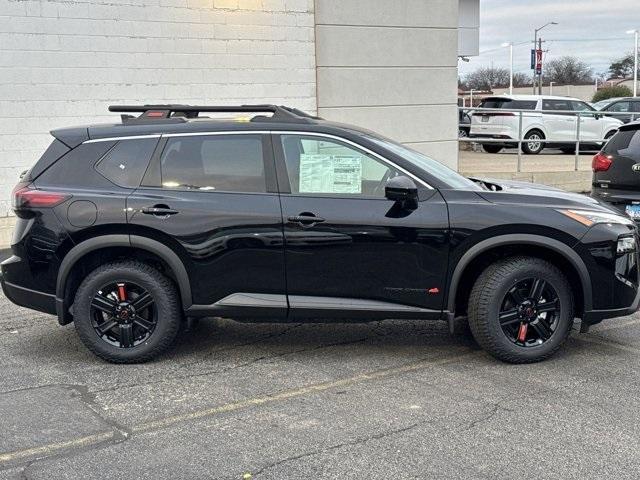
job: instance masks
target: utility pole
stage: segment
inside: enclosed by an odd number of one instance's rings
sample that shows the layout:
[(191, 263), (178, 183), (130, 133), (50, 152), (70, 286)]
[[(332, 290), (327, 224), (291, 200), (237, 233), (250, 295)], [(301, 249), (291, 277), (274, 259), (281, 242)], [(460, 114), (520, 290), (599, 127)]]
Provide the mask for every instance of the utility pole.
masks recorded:
[(639, 51), (638, 53), (639, 41), (639, 36), (640, 30), (637, 29), (633, 30), (627, 31), (627, 34), (635, 34), (634, 53), (634, 64), (633, 87), (633, 96), (636, 97), (638, 96), (638, 59)]
[[(537, 64), (538, 44), (540, 52), (542, 49), (542, 41), (538, 39), (538, 32), (550, 25), (558, 25), (558, 22), (552, 21), (534, 30), (534, 40), (535, 64)], [(538, 89), (540, 96), (542, 93), (541, 73), (539, 76), (535, 70), (534, 70), (533, 81), (533, 94), (536, 95), (536, 77), (538, 77)], [(534, 69), (535, 68), (538, 65), (534, 65)]]
[[(536, 71), (538, 78), (538, 94), (542, 96), (542, 73), (540, 69), (537, 73)], [(542, 58), (542, 38), (539, 38), (538, 41), (538, 47), (537, 47), (540, 53), (540, 54)], [(542, 62), (539, 63), (542, 65)]]

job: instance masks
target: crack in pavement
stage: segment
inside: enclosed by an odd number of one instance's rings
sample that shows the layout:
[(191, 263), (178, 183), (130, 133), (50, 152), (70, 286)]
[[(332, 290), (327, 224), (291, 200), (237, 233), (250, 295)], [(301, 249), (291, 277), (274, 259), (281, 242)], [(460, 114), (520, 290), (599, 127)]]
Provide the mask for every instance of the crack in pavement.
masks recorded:
[(340, 449), (345, 447), (361, 445), (370, 441), (383, 439), (395, 435), (405, 433), (426, 424), (433, 423), (432, 419), (426, 419), (407, 426), (387, 431), (358, 438), (315, 450), (282, 459), (261, 468), (254, 473), (250, 472), (254, 478), (274, 468), (287, 463), (329, 452)]
[(360, 343), (367, 341), (368, 337), (354, 340), (316, 345), (314, 347), (288, 351), (270, 355), (263, 355), (242, 363), (216, 370), (208, 370), (204, 372), (166, 377), (161, 379), (145, 382), (139, 382), (127, 384), (123, 384), (107, 388), (102, 389), (90, 390), (94, 394), (128, 388), (160, 384), (175, 380), (180, 380), (207, 376), (224, 373), (246, 367), (260, 362), (264, 360), (271, 360), (284, 357), (290, 355), (324, 349), (336, 346), (342, 346)]

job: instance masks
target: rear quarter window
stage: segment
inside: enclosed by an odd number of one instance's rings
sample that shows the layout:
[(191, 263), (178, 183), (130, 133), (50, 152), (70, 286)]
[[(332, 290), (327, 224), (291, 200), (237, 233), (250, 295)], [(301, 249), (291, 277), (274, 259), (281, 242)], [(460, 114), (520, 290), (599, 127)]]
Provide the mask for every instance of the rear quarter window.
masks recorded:
[(635, 159), (640, 160), (640, 129), (635, 130), (622, 130), (615, 134), (608, 142), (603, 149), (604, 153), (628, 157)]
[(159, 138), (146, 138), (142, 139), (120, 140), (96, 165), (96, 170), (107, 179), (117, 185), (128, 188), (136, 188), (139, 186)]
[(482, 101), (480, 108), (504, 109), (507, 110), (535, 110), (537, 105), (537, 101), (503, 99), (499, 98), (490, 98)]

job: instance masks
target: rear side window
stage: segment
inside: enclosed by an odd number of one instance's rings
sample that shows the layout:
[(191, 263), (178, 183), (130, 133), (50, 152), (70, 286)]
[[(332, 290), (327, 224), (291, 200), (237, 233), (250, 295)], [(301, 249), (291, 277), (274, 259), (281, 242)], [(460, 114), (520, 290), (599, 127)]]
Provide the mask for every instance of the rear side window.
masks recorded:
[(260, 135), (244, 134), (240, 135), (211, 135), (176, 137), (169, 139), (161, 157), (162, 173), (162, 184), (164, 188), (189, 190), (260, 193), (266, 192), (266, 186), (262, 140)]
[(508, 110), (535, 110), (537, 105), (537, 101), (514, 100), (501, 98), (489, 98), (482, 101), (479, 108), (503, 109)]
[(640, 160), (640, 130), (623, 130), (614, 135), (607, 143), (603, 150), (605, 153), (610, 154), (629, 157)]
[(154, 150), (159, 138), (146, 138), (140, 139), (121, 140), (97, 163), (96, 170), (106, 178), (118, 186), (129, 188), (137, 188), (140, 184)]
[(572, 110), (572, 108), (569, 101), (565, 100), (555, 99), (545, 99), (543, 102), (543, 110), (562, 111)]

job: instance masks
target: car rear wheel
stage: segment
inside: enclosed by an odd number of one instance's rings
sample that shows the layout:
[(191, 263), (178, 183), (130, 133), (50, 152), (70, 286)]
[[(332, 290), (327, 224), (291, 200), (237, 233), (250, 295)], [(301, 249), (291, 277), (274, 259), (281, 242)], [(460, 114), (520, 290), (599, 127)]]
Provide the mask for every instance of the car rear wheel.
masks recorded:
[(571, 330), (573, 322), (573, 297), (570, 285), (560, 270), (548, 262), (541, 259), (530, 257), (512, 257), (498, 262), (490, 266), (480, 275), (471, 292), (469, 302), (469, 324), (473, 335), (479, 345), (495, 358), (511, 363), (529, 363), (541, 361), (553, 355), (565, 342)]
[(503, 147), (500, 145), (487, 144), (483, 144), (482, 147), (485, 152), (488, 153), (496, 154), (503, 150)]
[(177, 290), (171, 281), (154, 268), (144, 263), (135, 261), (123, 261), (106, 264), (96, 269), (87, 276), (78, 289), (74, 303), (74, 321), (77, 333), (85, 345), (96, 355), (112, 363), (139, 363), (147, 361), (161, 354), (173, 345), (181, 325), (181, 312)]
[(522, 148), (523, 152), (527, 154), (539, 154), (543, 150), (545, 146), (543, 140), (544, 140), (544, 136), (540, 131), (536, 130), (532, 130), (525, 135), (523, 139)]

